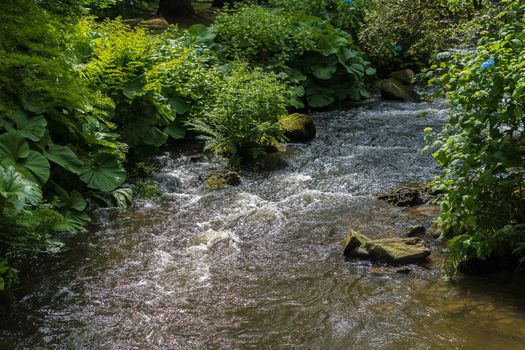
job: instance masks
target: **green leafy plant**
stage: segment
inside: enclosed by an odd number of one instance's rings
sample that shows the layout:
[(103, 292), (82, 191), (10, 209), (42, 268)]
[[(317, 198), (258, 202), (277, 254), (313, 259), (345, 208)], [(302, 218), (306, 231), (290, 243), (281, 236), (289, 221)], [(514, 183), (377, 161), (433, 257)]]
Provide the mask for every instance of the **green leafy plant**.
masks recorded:
[(156, 184), (149, 182), (145, 180), (139, 180), (135, 185), (134, 189), (137, 194), (140, 198), (147, 199), (151, 199), (159, 197), (161, 194), (160, 190)]
[(266, 72), (259, 68), (251, 69), (245, 64), (239, 63), (221, 74), (215, 75), (214, 91), (198, 116), (192, 119), (189, 124), (194, 130), (201, 134), (200, 138), (205, 141), (205, 148), (229, 159), (231, 163), (236, 166), (243, 160), (253, 159), (265, 153), (267, 149), (272, 148), (275, 144), (284, 140), (283, 132), (277, 119), (278, 115), (286, 113), (285, 102), (287, 90), (285, 85), (279, 81), (276, 76)]
[(524, 124), (525, 102), (525, 5), (513, 2), (497, 16), (492, 28), (498, 28), (493, 32), (485, 31), (476, 51), (450, 57), (435, 67), (437, 76), (434, 81), (447, 89), (446, 95), (453, 108), (452, 116), (434, 145), (437, 149), (433, 156), (444, 170), (435, 187), (445, 192), (441, 206), (442, 210), (438, 223), (443, 236), (457, 236), (449, 242), (451, 250), (449, 262), (453, 270), (463, 262), (473, 258), (485, 259), (495, 251), (503, 249), (512, 254), (523, 257), (525, 242), (523, 231), (525, 207), (525, 143)]
[(321, 18), (329, 21), (334, 27), (342, 29), (353, 35), (355, 35), (362, 24), (366, 13), (372, 8), (373, 0), (356, 0), (352, 1), (336, 0), (306, 0), (302, 1), (288, 0), (269, 0), (268, 2), (271, 7), (284, 9), (288, 12), (300, 13)]
[(217, 53), (222, 60), (245, 60), (255, 65), (274, 72), (286, 74), (292, 95), (287, 105), (300, 109), (305, 101), (312, 107), (324, 107), (344, 100), (348, 98), (356, 100), (369, 96), (365, 83), (368, 76), (373, 76), (376, 72), (364, 58), (359, 48), (354, 42), (350, 34), (334, 27), (320, 18), (300, 13), (288, 12), (280, 7), (271, 9), (253, 5), (243, 5), (230, 12), (226, 11), (218, 15), (212, 28), (206, 31), (201, 27), (197, 30), (190, 31)]

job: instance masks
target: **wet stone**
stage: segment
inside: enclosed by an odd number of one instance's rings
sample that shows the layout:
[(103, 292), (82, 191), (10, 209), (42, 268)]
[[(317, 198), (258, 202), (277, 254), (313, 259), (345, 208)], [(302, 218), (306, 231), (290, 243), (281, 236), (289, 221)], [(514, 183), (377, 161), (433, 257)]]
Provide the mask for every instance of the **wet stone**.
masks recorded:
[(390, 77), (406, 85), (410, 85), (414, 83), (416, 79), (415, 77), (415, 73), (410, 69), (405, 69), (391, 73)]
[(420, 236), (425, 234), (426, 230), (424, 226), (422, 225), (413, 225), (415, 226), (410, 226), (405, 229), (404, 235), (408, 237), (415, 237)]
[(293, 113), (295, 114), (286, 115), (279, 117), (279, 121), (283, 127), (285, 136), (289, 139), (290, 142), (306, 142), (312, 140), (316, 135), (316, 127), (314, 119), (310, 116), (305, 114), (297, 113)]
[(427, 258), (431, 253), (429, 249), (420, 243), (414, 244), (407, 242), (404, 239), (400, 238), (395, 241), (393, 240), (386, 241), (378, 240), (367, 242), (364, 247), (366, 250), (374, 260), (382, 260), (396, 264), (407, 264), (420, 262)]
[(389, 238), (372, 240), (356, 231), (350, 231), (347, 236), (343, 239), (342, 244), (344, 247), (344, 255), (351, 258), (359, 258), (364, 259), (385, 261), (394, 264), (406, 264), (424, 261), (431, 253), (429, 249), (421, 243), (421, 240), (417, 238)]
[(412, 86), (404, 84), (396, 79), (391, 78), (379, 81), (378, 86), (382, 96), (384, 99), (389, 100), (407, 101), (414, 102), (419, 102), (420, 98), (418, 94)]
[(222, 188), (239, 185), (241, 182), (240, 176), (236, 172), (227, 170), (222, 170), (218, 171), (213, 171), (208, 174), (207, 183), (209, 187), (214, 188)]
[(426, 188), (422, 187), (401, 187), (399, 188), (393, 189), (377, 194), (377, 198), (380, 200), (384, 200), (388, 202), (397, 206), (403, 207), (407, 207), (419, 205), (423, 204), (429, 201), (432, 197), (428, 192)]

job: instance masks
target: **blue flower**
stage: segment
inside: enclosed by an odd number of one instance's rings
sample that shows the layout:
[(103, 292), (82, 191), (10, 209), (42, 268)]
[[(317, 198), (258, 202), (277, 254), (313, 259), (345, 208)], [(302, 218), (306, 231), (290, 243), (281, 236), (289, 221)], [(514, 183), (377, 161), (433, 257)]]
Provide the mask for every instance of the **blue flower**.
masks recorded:
[(201, 53), (205, 50), (201, 47), (198, 47), (196, 50), (197, 52)]
[(352, 4), (353, 2), (353, 0), (344, 0), (344, 2), (348, 4)]
[(394, 46), (394, 50), (399, 53), (403, 51), (403, 47), (399, 44), (398, 44)]
[(481, 65), (481, 67), (484, 71), (485, 70), (489, 68), (490, 68), (494, 67), (495, 63), (493, 59), (490, 59), (486, 61)]

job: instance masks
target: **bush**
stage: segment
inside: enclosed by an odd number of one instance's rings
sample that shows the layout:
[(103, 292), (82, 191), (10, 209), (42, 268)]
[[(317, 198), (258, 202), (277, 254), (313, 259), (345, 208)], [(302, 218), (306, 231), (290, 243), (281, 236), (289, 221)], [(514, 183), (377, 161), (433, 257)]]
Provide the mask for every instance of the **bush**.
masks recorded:
[(236, 166), (243, 160), (253, 159), (265, 153), (267, 149), (284, 140), (283, 131), (276, 117), (285, 113), (286, 86), (278, 80), (276, 76), (265, 72), (259, 68), (251, 69), (245, 64), (235, 64), (232, 68), (222, 74), (218, 71), (215, 75), (214, 89), (206, 105), (200, 113), (199, 117), (193, 118), (190, 124), (200, 134), (205, 143), (205, 148), (229, 159), (231, 163)]
[(436, 186), (445, 192), (442, 204), (442, 211), (438, 223), (444, 236), (457, 236), (450, 241), (449, 267), (453, 271), (463, 262), (473, 258), (485, 259), (497, 251), (506, 251), (522, 259), (525, 255), (525, 168), (525, 135), (524, 130), (525, 94), (525, 6), (513, 2), (498, 17), (497, 30), (492, 33), (485, 31), (475, 52), (453, 56), (447, 61), (441, 62), (436, 82), (448, 90), (447, 97), (452, 106), (452, 116), (436, 143), (439, 148), (434, 154), (435, 159), (445, 169)]
[(201, 27), (190, 29), (197, 37), (217, 52), (223, 60), (246, 60), (253, 64), (278, 73), (287, 73), (289, 86), (294, 86), (294, 98), (289, 101), (289, 105), (296, 108), (302, 108), (304, 100), (312, 107), (324, 107), (348, 99), (358, 100), (369, 95), (365, 85), (366, 76), (374, 75), (375, 71), (365, 59), (349, 34), (336, 28), (319, 18), (298, 13), (293, 13), (280, 9), (270, 9), (252, 5), (246, 5), (237, 8), (234, 12), (224, 12), (218, 15), (212, 28), (205, 30)]
[(398, 69), (404, 66), (410, 66), (426, 68), (428, 63), (433, 61), (436, 53), (444, 49), (471, 43), (467, 40), (476, 36), (478, 29), (487, 18), (483, 15), (492, 10), (498, 2), (489, 0), (438, 0), (374, 0), (373, 10), (369, 12), (358, 34), (359, 41), (365, 51), (375, 65), (386, 70)]
[(334, 27), (342, 29), (355, 36), (360, 26), (361, 26), (367, 11), (371, 9), (373, 2), (372, 0), (306, 0), (302, 1), (288, 0), (268, 0), (270, 6), (283, 9), (289, 12), (301, 13), (312, 16), (318, 17), (329, 21)]
[(38, 8), (30, 0), (10, 0), (0, 3), (0, 57), (0, 155), (3, 180), (0, 198), (1, 206), (0, 216), (2, 236), (0, 242), (3, 270), (12, 275), (14, 269), (5, 267), (16, 256), (41, 249), (51, 242), (50, 234), (55, 231), (78, 231), (89, 219), (85, 212), (88, 208), (88, 201), (100, 193), (107, 193), (115, 190), (125, 181), (125, 173), (122, 166), (125, 148), (118, 142), (119, 136), (111, 131), (115, 126), (107, 120), (111, 107), (110, 101), (97, 91), (90, 88), (82, 78), (77, 68), (78, 59), (67, 31), (73, 29)]
[(359, 41), (366, 52), (378, 66), (382, 66), (390, 69), (405, 65), (425, 65), (431, 55), (444, 47), (448, 34), (447, 28), (440, 25), (440, 18), (438, 8), (435, 1), (431, 0), (387, 0), (383, 1), (374, 1), (374, 9), (367, 17), (364, 25), (359, 32)]

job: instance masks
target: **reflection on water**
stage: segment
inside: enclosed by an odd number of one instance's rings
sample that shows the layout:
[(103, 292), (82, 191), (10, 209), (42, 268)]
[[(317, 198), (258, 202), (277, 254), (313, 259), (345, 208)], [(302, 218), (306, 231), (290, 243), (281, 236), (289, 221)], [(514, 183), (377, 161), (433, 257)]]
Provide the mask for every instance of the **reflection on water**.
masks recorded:
[(17, 292), (18, 300), (2, 310), (0, 325), (0, 348), (121, 349), (432, 349), (520, 349), (525, 343), (525, 283), (515, 276), (483, 277), (452, 283), (442, 280), (439, 271), (439, 258), (424, 266), (412, 266), (410, 274), (398, 274), (391, 268), (342, 259), (339, 241), (350, 227), (374, 237), (397, 235), (406, 226), (429, 221), (424, 214), (432, 214), (432, 209), (405, 210), (374, 200), (373, 193), (404, 183), (427, 181), (438, 171), (429, 156), (420, 153), (424, 126), (442, 126), (446, 112), (440, 104), (378, 103), (348, 111), (317, 114), (318, 138), (310, 144), (287, 146), (287, 168), (271, 173), (242, 172), (243, 182), (240, 187), (217, 191), (207, 189), (203, 180), (205, 173), (222, 166), (217, 162), (197, 156), (190, 150), (158, 156), (161, 171), (153, 177), (166, 195), (157, 201), (140, 202), (128, 210), (101, 210), (88, 233), (74, 241), (70, 250), (36, 267)]

